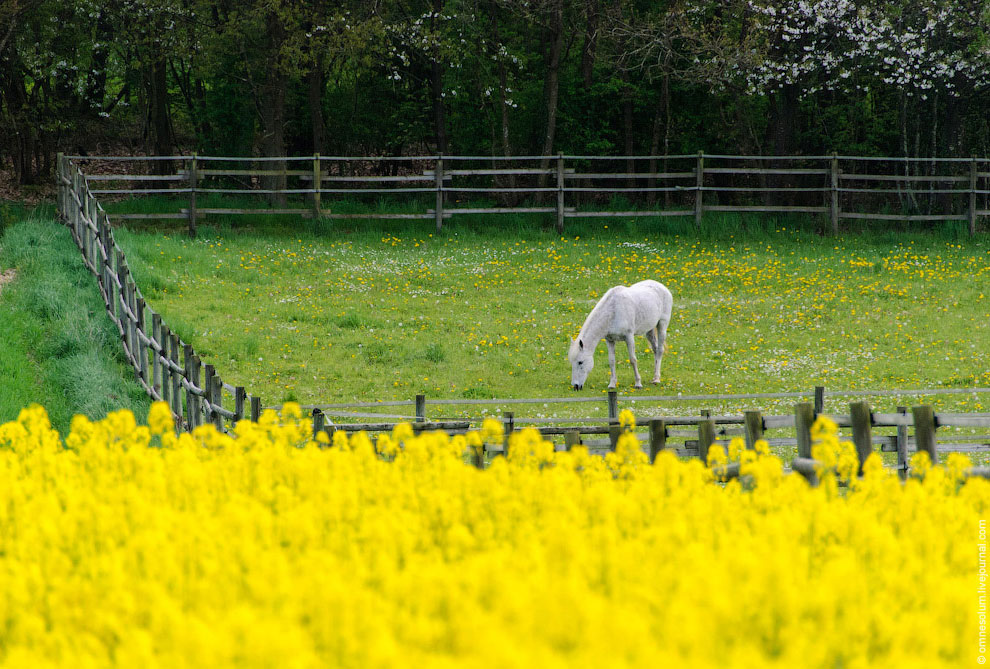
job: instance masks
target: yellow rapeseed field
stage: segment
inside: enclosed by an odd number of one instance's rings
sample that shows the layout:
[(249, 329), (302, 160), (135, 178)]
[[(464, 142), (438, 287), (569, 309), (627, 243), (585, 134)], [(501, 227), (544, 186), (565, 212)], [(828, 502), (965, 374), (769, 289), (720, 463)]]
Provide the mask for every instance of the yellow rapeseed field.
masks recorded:
[[(503, 438), (494, 420), (468, 436), (414, 435), (407, 424), (374, 442), (363, 434), (316, 444), (296, 405), (237, 426), (231, 437), (205, 427), (177, 436), (165, 405), (156, 404), (145, 427), (124, 411), (94, 422), (78, 416), (64, 438), (52, 430), (42, 407), (26, 408), (16, 421), (0, 426), (0, 667), (321, 667), (623, 667), (759, 667), (969, 666), (976, 663), (979, 638), (979, 528), (990, 507), (990, 482), (960, 478), (968, 460), (958, 456), (935, 468), (916, 458), (919, 475), (903, 484), (872, 457), (863, 478), (846, 487), (825, 471), (817, 489), (791, 474), (765, 448), (713, 450), (710, 461), (742, 460), (743, 479), (721, 483), (705, 465), (663, 452), (651, 466), (630, 434), (604, 459), (581, 450), (558, 453), (533, 430), (513, 434), (509, 460), (497, 456), (484, 472), (465, 463), (465, 454)], [(833, 424), (818, 423), (816, 454), (848, 475), (850, 450), (838, 442)]]

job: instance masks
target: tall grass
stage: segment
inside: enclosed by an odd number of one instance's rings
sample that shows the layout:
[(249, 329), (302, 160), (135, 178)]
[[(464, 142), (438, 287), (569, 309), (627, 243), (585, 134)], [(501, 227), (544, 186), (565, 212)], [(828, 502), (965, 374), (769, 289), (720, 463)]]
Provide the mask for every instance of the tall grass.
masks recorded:
[(0, 421), (15, 419), (19, 410), (32, 403), (44, 404), (48, 410), (54, 425), (62, 429), (68, 428), (72, 415), (80, 413), (95, 419), (117, 409), (128, 408), (140, 414), (147, 411), (149, 400), (133, 378), (133, 372), (122, 361), (122, 351), (117, 334), (107, 315), (94, 278), (85, 270), (68, 230), (48, 219), (34, 216), (9, 226), (0, 240), (0, 269), (13, 269), (17, 276), (0, 294)]

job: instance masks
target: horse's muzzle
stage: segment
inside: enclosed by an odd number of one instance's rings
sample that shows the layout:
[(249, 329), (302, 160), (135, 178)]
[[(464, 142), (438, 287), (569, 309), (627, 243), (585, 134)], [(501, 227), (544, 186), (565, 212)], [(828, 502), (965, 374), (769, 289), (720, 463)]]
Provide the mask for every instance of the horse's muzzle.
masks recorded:
[(579, 391), (583, 388), (583, 384), (574, 384), (573, 387), (574, 390)]

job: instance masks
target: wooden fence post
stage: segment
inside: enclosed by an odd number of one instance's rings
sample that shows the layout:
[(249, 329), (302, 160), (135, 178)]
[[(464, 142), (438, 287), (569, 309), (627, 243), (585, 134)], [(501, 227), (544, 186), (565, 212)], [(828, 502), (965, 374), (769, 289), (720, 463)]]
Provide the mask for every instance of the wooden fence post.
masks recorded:
[[(170, 410), (174, 407), (171, 398), (171, 377), (172, 372), (168, 363), (169, 355), (169, 346), (170, 340), (167, 326), (162, 322), (159, 331), (160, 361), (162, 380), (161, 397), (169, 406)], [(181, 425), (176, 427), (181, 430)]]
[(799, 403), (794, 407), (798, 457), (803, 458), (811, 458), (812, 444), (810, 431), (815, 415), (811, 403)]
[(619, 438), (622, 433), (622, 427), (616, 422), (611, 422), (608, 427), (610, 450), (614, 452), (616, 449)]
[(88, 221), (93, 220), (94, 200), (87, 195), (80, 228), (80, 235), (78, 240), (78, 244), (84, 260), (84, 264), (88, 270), (92, 260), (92, 252), (90, 244), (89, 229)]
[(970, 236), (975, 236), (976, 232), (977, 210), (977, 183), (978, 179), (977, 160), (975, 156), (973, 156), (970, 163), (969, 196), (969, 205), (968, 212), (969, 232)]
[(837, 153), (833, 152), (830, 164), (830, 176), (831, 186), (830, 190), (831, 198), (830, 204), (831, 226), (831, 231), (833, 236), (837, 236), (839, 232), (839, 165)]
[(250, 419), (252, 422), (257, 423), (261, 417), (262, 407), (261, 397), (256, 396), (252, 396), (250, 400)]
[(510, 411), (503, 411), (503, 454), (507, 459), (509, 448), (509, 442), (511, 435), (514, 431), (514, 412)]
[(745, 438), (746, 448), (751, 449), (755, 449), (755, 442), (763, 438), (764, 425), (762, 415), (760, 411), (744, 411), (745, 431)]
[(318, 408), (314, 408), (312, 411), (312, 425), (313, 439), (316, 440), (320, 432), (323, 432), (325, 418), (323, 412)]
[(932, 465), (937, 464), (936, 422), (933, 408), (929, 405), (917, 406), (912, 408), (915, 431), (915, 439), (917, 450), (928, 452)]
[(703, 464), (707, 464), (707, 457), (710, 446), (715, 442), (715, 421), (709, 418), (698, 421), (698, 455)]
[(188, 178), (190, 191), (188, 215), (188, 233), (191, 238), (195, 238), (197, 234), (197, 184), (198, 180), (197, 155), (194, 151), (189, 162), (188, 169)]
[(196, 397), (193, 390), (194, 368), (194, 358), (192, 346), (187, 343), (183, 345), (183, 359), (184, 377), (189, 383), (186, 389), (186, 398), (187, 420), (190, 430), (194, 429), (197, 423), (194, 409), (196, 405)]
[(64, 177), (64, 155), (61, 151), (57, 153), (56, 168), (57, 191), (56, 212), (57, 216), (64, 218), (65, 206), (65, 187), (62, 181)]
[(510, 411), (503, 411), (503, 430), (505, 435), (511, 434), (514, 430), (514, 412)]
[(313, 219), (318, 221), (321, 216), (321, 199), (322, 177), (321, 157), (319, 153), (315, 153), (313, 161), (313, 197), (312, 201), (313, 209)]
[[(908, 471), (907, 444), (908, 440), (908, 427), (905, 425), (898, 425), (896, 434), (897, 466), (899, 476), (902, 481), (906, 480)], [(897, 409), (897, 413), (903, 415), (907, 415), (907, 408), (900, 405)]]
[(814, 396), (814, 412), (815, 416), (820, 415), (824, 413), (824, 408), (825, 386), (816, 386)]
[(152, 316), (152, 334), (151, 338), (155, 344), (152, 347), (152, 387), (158, 394), (159, 399), (164, 399), (162, 379), (162, 375), (161, 354), (162, 356), (161, 315), (155, 312)]
[(97, 273), (96, 264), (96, 252), (95, 235), (96, 225), (100, 211), (100, 207), (95, 197), (91, 197), (90, 202), (89, 215), (84, 227), (84, 231), (86, 251), (86, 258), (90, 266), (88, 268), (94, 275)]
[(435, 208), (435, 214), (436, 230), (438, 233), (441, 231), (443, 223), (443, 211), (444, 201), (443, 184), (444, 174), (443, 157), (441, 153), (436, 159), (435, 174), (436, 199)]
[(650, 446), (650, 460), (651, 464), (655, 462), (656, 457), (659, 452), (665, 449), (666, 443), (666, 428), (665, 421), (661, 419), (651, 419), (649, 422)]
[(210, 392), (210, 400), (216, 409), (213, 413), (213, 424), (218, 431), (223, 431), (224, 427), (224, 418), (218, 409), (222, 408), (222, 382), (219, 375), (214, 375)]
[(136, 303), (137, 331), (137, 343), (139, 367), (139, 376), (146, 386), (148, 383), (148, 347), (145, 341), (147, 339), (145, 314), (146, 304), (144, 298), (137, 298)]
[(564, 158), (562, 153), (558, 153), (557, 162), (557, 222), (556, 226), (558, 234), (562, 234), (564, 230), (564, 219), (565, 193), (564, 189), (565, 179), (565, 175)]
[(564, 439), (566, 450), (571, 451), (573, 447), (581, 444), (581, 437), (579, 429), (573, 429), (565, 432)]
[(206, 423), (213, 422), (213, 415), (211, 391), (213, 379), (215, 375), (215, 369), (213, 365), (207, 364), (204, 369), (203, 385), (204, 397), (206, 401), (204, 404), (203, 418)]
[(244, 419), (244, 408), (247, 395), (245, 387), (241, 386), (236, 386), (234, 397), (235, 402), (234, 415), (235, 413), (234, 425)]
[(872, 452), (872, 418), (869, 403), (865, 401), (850, 403), (850, 409), (854, 443), (856, 448), (859, 462), (858, 474), (862, 476), (864, 463)]
[(122, 292), (124, 288), (123, 273), (123, 253), (119, 250), (114, 253), (115, 262), (114, 271), (116, 281), (111, 280), (112, 296), (112, 301), (113, 309), (111, 313), (111, 318), (115, 320), (118, 326), (122, 326), (121, 320), (123, 315), (120, 302), (122, 299)]
[(202, 362), (199, 356), (193, 354), (192, 361), (192, 375), (189, 381), (197, 390), (197, 394), (194, 394), (191, 398), (192, 403), (188, 408), (189, 420), (191, 427), (196, 427), (203, 424), (203, 405), (202, 396), (198, 394), (203, 392), (201, 381)]
[(137, 307), (137, 286), (127, 269), (127, 300), (128, 312), (127, 319), (129, 328), (130, 344), (130, 351), (132, 366), (137, 374), (140, 368), (138, 356), (140, 349), (140, 342), (138, 334)]
[(170, 348), (171, 360), (173, 371), (171, 378), (172, 382), (171, 394), (174, 405), (174, 413), (178, 418), (180, 428), (183, 421), (182, 399), (180, 394), (181, 380), (181, 376), (179, 372), (174, 369), (179, 363), (179, 339), (178, 335), (174, 333), (170, 333), (170, 337), (171, 343)]
[(112, 246), (110, 242), (111, 234), (110, 225), (108, 216), (105, 213), (100, 225), (100, 238), (103, 251), (101, 254), (101, 276), (100, 278), (105, 306), (109, 312), (110, 307), (110, 282), (112, 263)]
[(69, 187), (72, 195), (69, 202), (68, 211), (69, 214), (66, 222), (75, 238), (77, 230), (79, 210), (80, 205), (75, 201), (78, 196), (78, 184), (79, 176), (78, 171), (73, 171), (69, 178), (71, 183)]
[(607, 395), (608, 407), (608, 418), (610, 422), (618, 421), (618, 408), (617, 391), (613, 390), (609, 390)]
[(472, 466), (483, 471), (485, 468), (485, 455), (488, 444), (483, 441), (481, 449), (472, 449), (470, 458)]
[(121, 282), (121, 288), (119, 294), (120, 323), (123, 331), (122, 336), (124, 344), (127, 361), (133, 365), (133, 349), (131, 335), (131, 322), (129, 314), (130, 291), (129, 276), (128, 268), (125, 264), (120, 270)]
[(417, 394), (415, 398), (415, 408), (416, 422), (426, 422), (426, 399), (424, 394)]
[(696, 175), (695, 221), (696, 229), (700, 232), (703, 213), (703, 197), (704, 175), (704, 151), (699, 151), (697, 156)]

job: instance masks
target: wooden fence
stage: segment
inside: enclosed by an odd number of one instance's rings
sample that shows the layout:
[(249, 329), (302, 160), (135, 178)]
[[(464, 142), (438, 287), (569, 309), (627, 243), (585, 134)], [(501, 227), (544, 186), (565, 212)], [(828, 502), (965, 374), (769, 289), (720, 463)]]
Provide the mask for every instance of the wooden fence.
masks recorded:
[(116, 242), (107, 214), (89, 187), (87, 179), (77, 165), (60, 155), (57, 167), (58, 192), (57, 210), (62, 220), (70, 229), (86, 266), (95, 276), (108, 313), (119, 333), (126, 358), (133, 368), (138, 382), (153, 399), (168, 402), (178, 427), (190, 430), (201, 424), (212, 423), (219, 429), (225, 429), (226, 422), (235, 422), (247, 417), (257, 421), (263, 407), (259, 397), (249, 395), (243, 387), (234, 387), (224, 383), (212, 365), (203, 365), (191, 346), (181, 340), (146, 302), (132, 275), (123, 252)]
[[(139, 383), (153, 399), (168, 402), (179, 429), (191, 430), (208, 422), (222, 430), (245, 418), (258, 421), (262, 408), (261, 398), (224, 382), (212, 365), (204, 365), (191, 346), (178, 338), (144, 299), (129, 270), (125, 255), (115, 241), (109, 219), (80, 168), (62, 155), (58, 162), (58, 214), (71, 231), (86, 266), (96, 277), (105, 306), (120, 335), (125, 356), (133, 368)], [(754, 410), (738, 415), (671, 416), (649, 420), (645, 438), (651, 457), (674, 444), (671, 439), (682, 438), (678, 453), (706, 459), (711, 444), (726, 442), (734, 435), (743, 436), (750, 447), (769, 430), (793, 430), (795, 435), (768, 439), (771, 446), (797, 446), (798, 454), (791, 466), (811, 478), (817, 464), (811, 461), (810, 426), (817, 415), (823, 414), (825, 396), (892, 396), (990, 392), (990, 388), (883, 391), (831, 391), (818, 387), (811, 393), (767, 393), (723, 395), (632, 397), (624, 400), (634, 404), (737, 399), (813, 399), (796, 405), (793, 415), (764, 415)], [(871, 412), (867, 402), (851, 403), (849, 415), (832, 416), (839, 425), (851, 427), (861, 463), (877, 443), (883, 451), (896, 451), (899, 471), (907, 472), (907, 454), (911, 449), (924, 450), (937, 462), (936, 429), (940, 427), (990, 428), (990, 414), (936, 414), (931, 406), (919, 406), (889, 414)], [(427, 406), (602, 402), (601, 397), (539, 398), (496, 400), (433, 399), (420, 395), (413, 400), (312, 406), (314, 431), (390, 431), (397, 421), (343, 425), (328, 424), (325, 416), (392, 418), (411, 422), (417, 431), (435, 429), (463, 431), (482, 419), (427, 420)], [(542, 435), (563, 437), (564, 448), (581, 442), (584, 437), (606, 437), (600, 442), (589, 442), (593, 448), (614, 448), (619, 435), (619, 395), (611, 390), (607, 396), (608, 418), (516, 418), (512, 412), (502, 413), (507, 435), (522, 425), (537, 425)], [(347, 409), (380, 408), (414, 406), (414, 416), (354, 412)], [(957, 439), (990, 447), (990, 436), (968, 435)], [(873, 436), (872, 428), (897, 428), (896, 436)], [(738, 468), (729, 467), (720, 476), (738, 475)], [(974, 467), (973, 474), (988, 476), (990, 471)], [(956, 445), (950, 450), (967, 450)], [(590, 422), (598, 425), (573, 426)]]
[[(811, 427), (819, 416), (823, 416), (824, 387), (817, 387), (813, 393), (814, 401), (794, 404), (792, 415), (765, 415), (759, 411), (746, 411), (742, 414), (716, 415), (704, 410), (698, 416), (669, 416), (649, 419), (639, 427), (646, 431), (636, 435), (652, 462), (662, 450), (671, 449), (680, 456), (697, 457), (706, 462), (711, 447), (716, 444), (725, 447), (735, 438), (741, 438), (749, 450), (762, 438), (773, 448), (796, 447), (797, 456), (791, 459), (790, 467), (816, 485), (823, 464), (812, 457)], [(849, 414), (828, 415), (840, 427), (851, 428), (861, 475), (864, 461), (878, 445), (881, 452), (896, 452), (896, 469), (903, 480), (909, 474), (909, 453), (925, 451), (934, 465), (939, 461), (939, 447), (935, 432), (940, 428), (990, 429), (990, 413), (936, 413), (931, 405), (900, 407), (893, 413), (874, 413), (867, 401), (849, 403)], [(484, 453), (474, 458), (475, 467), (484, 468), (487, 459), (507, 453), (509, 439), (513, 432), (527, 425), (536, 428), (544, 438), (560, 437), (555, 450), (568, 450), (577, 445), (585, 445), (591, 453), (613, 451), (623, 430), (618, 421), (619, 398), (614, 390), (607, 395), (609, 414), (605, 426), (602, 418), (518, 419), (513, 412), (504, 411), (501, 418), (505, 437), (501, 444), (485, 444)], [(481, 422), (482, 418), (427, 420), (427, 397), (419, 394), (415, 400), (374, 403), (357, 403), (312, 407), (314, 439), (322, 431), (332, 440), (333, 432), (390, 431), (398, 422), (328, 425), (326, 412), (336, 416), (394, 418), (411, 423), (415, 431), (442, 429), (452, 433), (462, 433)], [(543, 398), (495, 400), (433, 400), (433, 405), (490, 404), (504, 405), (561, 402), (601, 402), (600, 398)], [(990, 434), (968, 434), (951, 437), (940, 451), (990, 452)], [(415, 405), (415, 416), (391, 415), (333, 411), (334, 407), (357, 408), (406, 406)], [(724, 396), (695, 396), (686, 399), (709, 400), (724, 398), (781, 398), (804, 397), (803, 393), (767, 393)], [(990, 392), (990, 388), (923, 391), (885, 391), (889, 395)], [(715, 469), (722, 480), (740, 476), (740, 465), (735, 463)], [(973, 467), (966, 475), (990, 478), (990, 467)], [(636, 402), (684, 400), (684, 396), (655, 398), (635, 397)], [(868, 395), (869, 391), (831, 392), (835, 395)], [(873, 434), (875, 428), (896, 430), (890, 435)], [(577, 427), (572, 424), (581, 422), (599, 423)], [(774, 430), (782, 436), (771, 437), (766, 434)]]
[[(841, 220), (890, 220), (916, 222), (962, 221), (974, 235), (979, 218), (990, 214), (990, 158), (918, 158), (842, 156), (750, 156), (699, 154), (652, 156), (442, 156), (360, 157), (318, 156), (262, 158), (198, 156), (132, 157), (68, 156), (85, 169), (84, 181), (92, 186), (91, 194), (121, 197), (176, 195), (180, 203), (174, 211), (113, 214), (116, 219), (186, 219), (190, 235), (195, 235), (197, 221), (204, 216), (253, 214), (288, 215), (329, 219), (431, 219), (439, 232), (445, 220), (458, 215), (537, 213), (555, 216), (557, 231), (563, 232), (566, 219), (586, 217), (692, 217), (699, 228), (705, 212), (805, 213), (827, 218), (827, 230), (837, 235)], [(349, 213), (340, 201), (393, 202), (426, 197), (434, 205), (416, 213)], [(252, 208), (205, 207), (197, 202), (197, 195), (264, 195), (279, 206)], [(632, 205), (625, 210), (615, 210), (612, 201), (617, 196)], [(460, 203), (487, 199), (496, 203), (481, 207)]]

